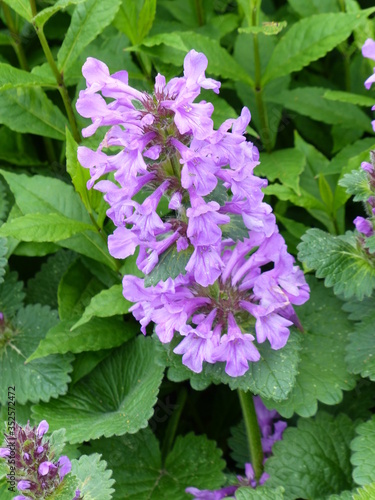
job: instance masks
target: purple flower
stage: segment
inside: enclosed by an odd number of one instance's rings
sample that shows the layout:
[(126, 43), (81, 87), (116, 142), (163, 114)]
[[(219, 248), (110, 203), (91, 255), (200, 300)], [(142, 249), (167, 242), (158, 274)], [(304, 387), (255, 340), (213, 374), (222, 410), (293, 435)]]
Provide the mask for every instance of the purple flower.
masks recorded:
[(31, 485), (30, 481), (24, 480), (20, 480), (17, 485), (17, 489), (21, 491), (28, 489), (30, 489)]
[(369, 38), (370, 39), (367, 39), (362, 47), (362, 53), (363, 57), (368, 58), (375, 60), (375, 41)]
[(41, 437), (47, 432), (49, 428), (49, 423), (48, 425), (47, 421), (43, 420), (43, 422), (42, 420), (38, 426), (37, 431), (38, 436)]
[(359, 232), (363, 234), (367, 237), (373, 236), (374, 232), (373, 225), (369, 220), (364, 218), (360, 216), (359, 216), (355, 218), (353, 222), (358, 232)]
[(194, 487), (189, 487), (185, 489), (186, 493), (193, 495), (194, 499), (192, 500), (220, 500), (225, 497), (232, 496), (238, 488), (238, 486), (229, 486), (216, 490), (212, 491), (208, 490), (200, 490)]
[(29, 497), (27, 497), (23, 495), (18, 495), (15, 497), (13, 497), (13, 500), (33, 500)]
[(45, 461), (40, 464), (38, 470), (39, 474), (43, 476), (47, 475), (50, 471), (51, 470), (57, 469), (57, 466), (51, 462), (49, 461)]
[(9, 456), (10, 454), (10, 449), (6, 448), (0, 448), (0, 456), (1, 458), (5, 458)]
[(60, 481), (64, 478), (64, 476), (70, 472), (72, 467), (69, 458), (66, 456), (61, 456), (58, 461), (57, 463), (59, 467), (59, 471)]

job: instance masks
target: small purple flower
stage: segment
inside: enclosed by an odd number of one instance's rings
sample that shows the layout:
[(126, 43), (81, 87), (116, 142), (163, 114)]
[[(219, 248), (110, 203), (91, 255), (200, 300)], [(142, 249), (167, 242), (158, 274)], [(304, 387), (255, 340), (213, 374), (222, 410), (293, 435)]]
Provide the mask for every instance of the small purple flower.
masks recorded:
[(58, 471), (60, 478), (60, 480), (61, 482), (64, 477), (64, 476), (70, 472), (72, 467), (69, 458), (66, 456), (61, 456), (58, 461), (59, 471)]
[(57, 466), (51, 462), (49, 461), (45, 461), (40, 464), (38, 470), (39, 474), (43, 476), (47, 475), (51, 470), (57, 469)]
[(37, 431), (38, 436), (41, 437), (47, 432), (49, 428), (49, 423), (48, 425), (47, 421), (43, 420), (43, 422), (42, 420), (38, 426)]
[(27, 497), (23, 495), (17, 495), (17, 496), (12, 499), (15, 500), (33, 500), (29, 497)]
[(238, 488), (238, 486), (229, 486), (216, 490), (211, 491), (209, 490), (200, 490), (194, 487), (189, 487), (185, 489), (186, 493), (190, 494), (194, 496), (194, 500), (220, 500), (227, 497), (232, 496)]
[(5, 458), (9, 456), (10, 454), (10, 449), (6, 448), (0, 448), (0, 458)]
[(21, 491), (25, 490), (30, 489), (31, 485), (30, 481), (24, 480), (20, 480), (17, 485), (17, 489)]
[(369, 38), (370, 39), (367, 39), (362, 47), (362, 53), (363, 57), (368, 58), (375, 60), (375, 41)]
[(358, 232), (362, 233), (363, 234), (367, 237), (369, 237), (373, 235), (374, 234), (374, 230), (373, 225), (369, 220), (364, 218), (360, 216), (359, 216), (355, 218), (353, 222)]

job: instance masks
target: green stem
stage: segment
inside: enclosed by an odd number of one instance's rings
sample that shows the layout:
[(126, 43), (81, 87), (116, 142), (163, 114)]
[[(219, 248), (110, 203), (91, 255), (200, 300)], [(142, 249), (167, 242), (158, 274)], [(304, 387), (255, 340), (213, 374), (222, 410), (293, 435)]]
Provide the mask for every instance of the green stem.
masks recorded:
[[(59, 70), (56, 64), (51, 51), (47, 40), (44, 34), (43, 29), (34, 24), (34, 27), (44, 52), (46, 58), (55, 76), (59, 91), (63, 101), (67, 115), (72, 131), (73, 136), (76, 142), (81, 143), (81, 138), (75, 118), (71, 102), (64, 80), (62, 73)], [(34, 17), (37, 13), (35, 0), (30, 0), (30, 3), (33, 15)]]
[(253, 467), (256, 479), (260, 478), (263, 472), (263, 461), (264, 457), (261, 442), (261, 435), (254, 404), (253, 397), (251, 392), (245, 392), (239, 389), (238, 391), (239, 399), (243, 415), (250, 454), (251, 459), (251, 463)]
[(184, 386), (180, 391), (177, 398), (176, 407), (169, 420), (166, 431), (164, 440), (162, 446), (161, 455), (162, 453), (162, 463), (164, 463), (167, 456), (173, 444), (179, 421), (183, 408), (187, 399), (187, 391)]
[(1, 1), (1, 5), (3, 10), (5, 20), (11, 36), (11, 43), (13, 48), (15, 52), (21, 68), (26, 71), (29, 71), (29, 68), (25, 54), (21, 43), (19, 34), (14, 24), (10, 9), (8, 5)]
[(197, 15), (197, 18), (199, 26), (203, 26), (204, 24), (204, 11), (202, 3), (202, 0), (195, 0), (195, 7)]
[[(271, 152), (272, 148), (269, 125), (268, 113), (263, 98), (263, 90), (261, 80), (261, 65), (259, 47), (258, 38), (258, 34), (254, 32), (253, 37), (254, 58), (255, 74), (255, 95), (257, 108), (261, 127), (260, 134), (262, 141), (267, 152)], [(259, 17), (261, 2), (261, 0), (251, 0), (251, 26), (258, 26), (259, 22)]]

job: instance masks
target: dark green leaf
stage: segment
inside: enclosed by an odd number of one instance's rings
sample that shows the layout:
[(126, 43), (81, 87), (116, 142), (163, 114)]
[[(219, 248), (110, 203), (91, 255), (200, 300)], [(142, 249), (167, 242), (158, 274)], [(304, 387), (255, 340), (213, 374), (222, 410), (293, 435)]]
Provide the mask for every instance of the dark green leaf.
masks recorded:
[[(349, 371), (355, 374), (359, 374), (363, 377), (368, 377), (372, 380), (375, 380), (375, 338), (374, 334), (375, 314), (374, 308), (368, 316), (363, 318), (361, 322), (357, 323), (349, 337), (349, 343), (347, 347), (347, 356), (346, 358)], [(372, 298), (372, 308), (374, 304), (374, 300)]]
[(330, 494), (338, 493), (346, 489), (351, 489), (352, 485), (349, 444), (354, 434), (354, 427), (352, 422), (346, 415), (340, 415), (336, 418), (322, 412), (314, 419), (299, 419), (297, 428), (287, 428), (284, 432), (282, 440), (275, 443), (273, 447), (273, 456), (266, 461), (266, 470), (271, 477), (267, 482), (268, 487), (282, 486), (285, 490), (285, 497), (291, 500), (301, 498), (308, 498), (321, 499)]
[(364, 485), (375, 482), (375, 457), (374, 453), (375, 439), (375, 418), (359, 425), (356, 429), (357, 437), (352, 441), (351, 446), (353, 453), (351, 461), (354, 466), (353, 477), (356, 483), (360, 485)]
[(145, 287), (154, 286), (161, 281), (166, 281), (170, 276), (173, 280), (180, 274), (186, 274), (185, 268), (194, 250), (190, 246), (188, 249), (177, 252), (176, 246), (172, 245), (163, 253), (161, 255), (157, 264), (151, 273), (145, 276)]
[(101, 362), (94, 371), (76, 384), (65, 396), (46, 404), (41, 404), (33, 407), (35, 418), (46, 419), (49, 423), (52, 430), (62, 427), (67, 428), (67, 439), (72, 443), (81, 442), (105, 436), (122, 435), (126, 433), (134, 433), (141, 428), (145, 427), (152, 414), (164, 368), (157, 363), (157, 352), (151, 339), (141, 336), (126, 343), (110, 357)]
[(23, 284), (20, 280), (19, 282), (18, 279), (17, 273), (14, 272), (6, 273), (3, 283), (0, 284), (0, 310), (7, 318), (14, 316), (18, 310), (22, 307), (25, 294), (23, 290)]
[(256, 175), (267, 177), (272, 182), (279, 178), (281, 183), (293, 189), (298, 194), (300, 194), (299, 185), (299, 178), (305, 166), (306, 160), (305, 155), (300, 150), (293, 148), (289, 148), (270, 153), (272, 154), (263, 153), (260, 165), (255, 168)]
[(222, 233), (223, 238), (230, 238), (235, 241), (239, 240), (243, 241), (243, 239), (249, 237), (249, 229), (244, 225), (243, 219), (241, 215), (231, 214), (230, 217), (230, 221), (228, 224), (224, 224), (220, 226)]
[(0, 284), (4, 282), (4, 278), (3, 277), (5, 273), (5, 267), (7, 263), (7, 259), (5, 257), (7, 253), (7, 240), (4, 238), (0, 238)]
[(87, 1), (85, 0), (58, 0), (50, 7), (45, 8), (39, 12), (35, 17), (34, 15), (33, 21), (38, 28), (42, 28), (47, 21), (57, 12), (66, 8), (71, 5), (77, 4)]

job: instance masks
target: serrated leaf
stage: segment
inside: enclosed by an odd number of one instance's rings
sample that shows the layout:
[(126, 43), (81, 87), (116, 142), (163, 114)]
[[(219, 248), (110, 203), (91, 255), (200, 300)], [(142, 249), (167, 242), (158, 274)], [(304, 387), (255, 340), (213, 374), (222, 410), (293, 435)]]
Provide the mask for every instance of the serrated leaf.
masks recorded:
[(264, 176), (272, 182), (279, 178), (281, 183), (293, 189), (298, 194), (300, 194), (299, 183), (299, 178), (305, 166), (306, 160), (305, 155), (297, 149), (293, 148), (287, 148), (270, 154), (264, 153), (262, 156), (262, 162), (255, 170), (257, 175)]
[(77, 487), (78, 482), (76, 477), (71, 474), (69, 474), (64, 477), (64, 479), (48, 497), (48, 500), (71, 500), (75, 494)]
[(18, 310), (22, 307), (25, 294), (23, 290), (23, 283), (20, 281), (18, 281), (18, 275), (14, 272), (6, 273), (3, 283), (0, 284), (0, 311), (4, 313), (5, 318), (10, 318), (14, 316)]
[(35, 17), (34, 15), (33, 22), (38, 28), (42, 28), (47, 21), (57, 12), (66, 8), (66, 7), (84, 2), (85, 0), (58, 0), (50, 7), (45, 8), (39, 12)]
[(345, 415), (340, 415), (336, 418), (322, 412), (314, 419), (298, 419), (297, 428), (287, 428), (284, 432), (282, 440), (275, 443), (273, 447), (273, 456), (268, 459), (265, 466), (266, 471), (271, 476), (267, 481), (267, 487), (283, 486), (285, 490), (285, 497), (291, 500), (299, 498), (324, 498), (330, 494), (338, 493), (346, 489), (351, 489), (352, 485), (349, 444), (354, 434), (354, 426), (351, 420)]
[(17, 316), (11, 321), (11, 327), (14, 331), (9, 341), (2, 345), (0, 353), (1, 358), (0, 369), (0, 378), (3, 384), (0, 390), (0, 400), (3, 404), (7, 399), (7, 387), (16, 385), (17, 389), (17, 401), (21, 404), (31, 401), (35, 403), (41, 400), (46, 402), (52, 397), (57, 397), (67, 391), (67, 385), (70, 380), (69, 373), (72, 369), (71, 363), (73, 358), (71, 355), (54, 355), (25, 365), (25, 361), (35, 349), (45, 334), (57, 321), (57, 315), (46, 306), (30, 305), (19, 310)]
[[(240, 80), (250, 85), (253, 85), (253, 80), (246, 72), (225, 49), (221, 47), (218, 41), (191, 31), (181, 32), (163, 33), (144, 39), (139, 47), (153, 47), (163, 44), (176, 50), (178, 54), (178, 58), (173, 61), (174, 64), (181, 65), (187, 52), (193, 48), (197, 51), (205, 54), (208, 60), (208, 65), (207, 72), (214, 75), (232, 79), (236, 81)], [(168, 60), (169, 64), (172, 61)]]
[(27, 303), (38, 303), (49, 306), (53, 309), (57, 309), (58, 305), (57, 300), (57, 291), (59, 283), (63, 275), (76, 257), (75, 253), (64, 250), (59, 250), (58, 252), (48, 258), (46, 262), (43, 263), (39, 272), (27, 282), (27, 294), (26, 299)]
[(95, 318), (76, 329), (72, 330), (75, 320), (68, 320), (62, 321), (48, 331), (45, 338), (41, 340), (37, 348), (27, 360), (27, 362), (53, 354), (57, 353), (64, 354), (68, 352), (79, 353), (86, 351), (95, 351), (103, 349), (108, 349), (119, 346), (133, 337), (139, 332), (139, 327), (133, 323), (124, 323), (121, 318), (116, 317), (109, 318)]
[(90, 303), (86, 308), (80, 320), (75, 323), (72, 328), (72, 331), (88, 322), (94, 317), (106, 318), (111, 316), (120, 315), (128, 313), (130, 306), (131, 308), (132, 303), (125, 299), (122, 293), (123, 288), (121, 284), (119, 284), (111, 287), (110, 289), (102, 291), (91, 299)]
[(49, 422), (51, 430), (63, 427), (67, 428), (67, 439), (72, 443), (81, 442), (105, 436), (122, 435), (126, 433), (134, 433), (147, 425), (148, 419), (152, 416), (153, 408), (157, 398), (158, 389), (162, 379), (164, 367), (157, 364), (157, 352), (151, 339), (141, 336), (127, 343), (116, 351), (111, 357), (106, 359), (91, 373), (71, 388), (67, 395), (56, 400), (50, 401), (48, 405), (40, 404), (33, 407), (35, 418), (45, 419)]
[(341, 186), (346, 188), (346, 192), (351, 195), (354, 195), (353, 201), (367, 201), (372, 194), (369, 184), (367, 173), (361, 168), (345, 175), (339, 180), (338, 184)]
[(347, 236), (332, 236), (318, 229), (309, 229), (302, 238), (302, 241), (298, 247), (299, 252), (298, 257), (300, 261), (305, 262), (310, 269), (315, 269), (317, 278), (325, 278), (325, 285), (328, 287), (333, 287), (334, 293), (338, 295), (343, 295), (346, 299), (355, 297), (361, 300), (366, 296), (370, 296), (375, 286), (375, 270), (371, 262), (364, 252), (349, 243)]
[(262, 80), (262, 87), (271, 80), (301, 69), (323, 56), (349, 37), (352, 31), (372, 13), (375, 9), (368, 9), (359, 13), (348, 14), (344, 13), (326, 14), (319, 14), (301, 20), (293, 25), (280, 41), (271, 57)]
[(160, 255), (158, 263), (149, 275), (145, 275), (145, 287), (154, 286), (161, 281), (166, 281), (170, 276), (173, 280), (180, 274), (186, 274), (185, 268), (191, 257), (193, 250), (191, 246), (188, 249), (177, 252), (176, 246), (172, 245), (164, 252)]
[[(298, 308), (298, 316), (305, 331), (301, 336), (301, 347), (300, 360), (295, 385), (286, 400), (279, 402), (270, 402), (264, 401), (266, 405), (275, 409), (283, 416), (289, 418), (295, 412), (304, 417), (308, 417), (316, 414), (318, 401), (331, 405), (339, 403), (342, 399), (344, 390), (351, 390), (355, 385), (355, 377), (348, 374), (345, 361), (345, 351), (348, 335), (352, 327), (345, 314), (341, 309), (341, 302), (334, 296), (332, 292), (324, 288), (323, 284), (312, 278), (308, 280), (311, 291), (310, 300)], [(335, 353), (334, 358), (331, 352)]]
[(77, 489), (79, 489), (81, 496), (86, 500), (111, 500), (113, 492), (115, 491), (112, 487), (115, 481), (111, 478), (112, 474), (111, 470), (107, 469), (107, 463), (101, 459), (100, 454), (93, 454), (89, 456), (84, 455), (79, 458), (79, 460), (72, 460), (72, 473), (78, 480), (78, 484)]
[(212, 383), (218, 384), (223, 383), (228, 384), (231, 389), (240, 389), (246, 391), (250, 391), (254, 394), (258, 394), (262, 397), (280, 401), (287, 398), (294, 385), (297, 372), (297, 367), (299, 360), (299, 334), (294, 331), (291, 335), (286, 346), (280, 350), (272, 350), (268, 344), (261, 344), (256, 346), (262, 356), (259, 362), (249, 364), (249, 369), (243, 376), (234, 378), (226, 374), (224, 363), (204, 364), (202, 373), (196, 374), (182, 364), (181, 357), (172, 352), (179, 339), (175, 339), (167, 348), (168, 360), (170, 367), (168, 371), (168, 378), (173, 381), (180, 381), (188, 379), (195, 390), (203, 390)]
[(269, 101), (281, 104), (287, 108), (300, 114), (324, 123), (338, 125), (347, 125), (349, 120), (352, 126), (364, 131), (370, 131), (371, 129), (367, 115), (357, 107), (352, 104), (341, 102), (330, 101), (324, 98), (326, 89), (322, 87), (302, 87), (284, 91), (276, 95), (270, 97)]
[(365, 239), (365, 248), (372, 254), (374, 254), (375, 252), (375, 235), (373, 235)]
[(50, 80), (45, 80), (40, 76), (14, 67), (9, 64), (0, 62), (0, 91), (18, 87), (36, 87), (45, 85), (50, 86)]
[(7, 263), (6, 255), (7, 253), (7, 240), (4, 238), (0, 238), (0, 284), (4, 282), (4, 278), (3, 277), (5, 274), (5, 267)]
[(19, 88), (5, 90), (0, 92), (0, 122), (16, 132), (35, 134), (61, 140), (65, 140), (65, 128), (67, 125), (67, 120), (60, 110), (52, 102), (40, 88), (27, 88), (17, 87)]
[(70, 25), (60, 49), (57, 55), (57, 62), (60, 72), (67, 73), (75, 60), (76, 60), (86, 46), (98, 36), (113, 20), (119, 8), (120, 0), (87, 0), (83, 3), (77, 5), (73, 14)]
[(370, 97), (364, 95), (341, 91), (327, 90), (324, 95), (324, 98), (329, 100), (349, 103), (355, 105), (363, 106), (368, 107), (372, 107), (374, 104), (374, 98)]
[(32, 12), (30, 4), (31, 3), (27, 0), (4, 0), (5, 3), (9, 5), (12, 9), (29, 22), (31, 21), (32, 17)]
[(276, 35), (282, 31), (287, 25), (287, 21), (282, 21), (280, 22), (264, 22), (259, 26), (250, 26), (243, 28), (239, 28), (238, 31), (240, 33), (253, 33), (255, 34), (262, 33), (267, 36), (272, 35)]
[(157, 439), (149, 428), (132, 435), (126, 435), (120, 438), (96, 441), (92, 443), (92, 451), (102, 453), (112, 470), (116, 483), (115, 499), (154, 500), (172, 499), (177, 500), (191, 498), (184, 490), (190, 486), (207, 489), (214, 489), (220, 487), (224, 481), (222, 470), (225, 464), (221, 458), (221, 451), (216, 446), (216, 442), (208, 440), (205, 436), (196, 436), (191, 433), (183, 437), (178, 435), (174, 446), (163, 464)]
[(348, 497), (348, 500), (373, 500), (375, 497), (375, 481), (374, 483), (367, 485), (366, 485), (362, 488), (358, 489), (351, 497)]
[(284, 500), (284, 488), (281, 486), (276, 489), (271, 489), (266, 486), (262, 486), (255, 489), (249, 486), (250, 487), (242, 487), (238, 489), (235, 493), (235, 499), (238, 500)]
[(60, 320), (76, 320), (84, 311), (90, 302), (91, 298), (98, 294), (103, 288), (103, 284), (78, 260), (71, 264), (62, 277), (58, 287), (58, 308)]
[(353, 477), (356, 483), (360, 485), (364, 485), (375, 482), (375, 457), (374, 453), (375, 439), (375, 418), (373, 417), (372, 419), (359, 425), (356, 429), (357, 437), (352, 441), (351, 446), (353, 453), (351, 459), (351, 461), (354, 466)]
[(16, 218), (11, 221), (4, 224), (0, 227), (0, 236), (9, 236), (22, 241), (31, 242), (58, 242), (66, 239), (76, 234), (86, 230), (95, 231), (94, 225), (71, 219), (57, 213), (44, 214), (32, 213)]
[[(359, 374), (363, 377), (367, 377), (371, 380), (375, 380), (375, 340), (374, 335), (375, 313), (373, 309), (372, 312), (359, 323), (357, 323), (353, 331), (349, 336), (349, 343), (347, 346), (347, 354), (346, 359), (349, 371), (355, 374)], [(374, 304), (373, 299), (371, 304)]]

